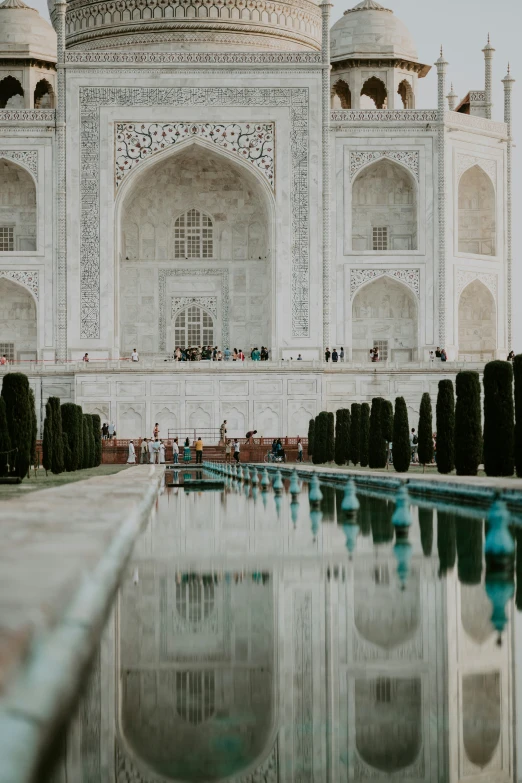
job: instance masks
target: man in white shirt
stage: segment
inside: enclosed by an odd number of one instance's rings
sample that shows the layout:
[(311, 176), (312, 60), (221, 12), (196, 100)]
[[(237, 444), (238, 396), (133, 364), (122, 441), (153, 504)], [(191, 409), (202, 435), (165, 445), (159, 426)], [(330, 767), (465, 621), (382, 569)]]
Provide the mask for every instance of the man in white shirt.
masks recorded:
[(152, 462), (156, 464), (160, 464), (160, 458), (161, 444), (158, 438), (157, 438), (153, 441), (152, 445), (153, 447), (152, 458)]
[(237, 464), (240, 462), (240, 446), (239, 442), (237, 438), (235, 438), (234, 443), (234, 458)]
[(131, 360), (134, 362), (138, 362), (139, 360), (139, 356), (137, 351), (135, 347), (131, 355)]
[(154, 441), (150, 438), (148, 445), (149, 459), (149, 463), (153, 465), (154, 459)]
[(173, 464), (178, 464), (179, 460), (179, 451), (178, 438), (175, 438), (173, 444)]

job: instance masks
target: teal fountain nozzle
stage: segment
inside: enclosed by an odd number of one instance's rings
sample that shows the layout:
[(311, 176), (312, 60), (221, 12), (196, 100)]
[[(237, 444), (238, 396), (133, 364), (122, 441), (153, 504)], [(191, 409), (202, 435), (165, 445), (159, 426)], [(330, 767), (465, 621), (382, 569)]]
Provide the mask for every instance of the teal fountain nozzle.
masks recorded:
[(514, 571), (515, 551), (515, 543), (509, 527), (510, 521), (510, 514), (505, 502), (497, 495), (489, 510), (487, 518), (488, 530), (485, 543), (486, 572), (491, 574), (497, 572), (513, 575)]
[(291, 477), (289, 488), (289, 491), (293, 498), (300, 493), (300, 483), (298, 477), (297, 471), (295, 468), (292, 472)]
[(270, 480), (268, 475), (268, 471), (265, 467), (262, 474), (261, 482), (261, 486), (263, 490), (267, 490), (270, 485)]
[(280, 469), (277, 469), (273, 485), (274, 492), (277, 494), (281, 494), (283, 491), (284, 487), (283, 483)]
[(391, 519), (395, 529), (397, 539), (402, 538), (407, 538), (412, 522), (409, 494), (406, 485), (402, 484), (398, 490), (396, 497), (395, 509)]
[(353, 478), (349, 478), (345, 485), (344, 495), (341, 504), (341, 510), (345, 516), (351, 516), (357, 513), (360, 507), (360, 503), (356, 494), (355, 483)]
[(259, 480), (257, 469), (256, 467), (252, 467), (251, 472), (251, 482), (253, 486), (257, 487)]

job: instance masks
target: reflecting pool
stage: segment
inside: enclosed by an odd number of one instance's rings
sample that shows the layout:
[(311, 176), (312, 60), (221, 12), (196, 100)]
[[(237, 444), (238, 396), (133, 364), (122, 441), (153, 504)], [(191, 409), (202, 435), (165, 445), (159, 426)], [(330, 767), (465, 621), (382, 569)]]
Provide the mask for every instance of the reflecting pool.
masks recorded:
[[(307, 484), (290, 496), (288, 480), (281, 494), (227, 480), (224, 490), (204, 491), (182, 486), (167, 487), (158, 499), (155, 513), (136, 546), (77, 713), (68, 730), (63, 757), (51, 775), (52, 783), (135, 783), (229, 781), (236, 783), (330, 783), (349, 781), (515, 781), (516, 660), (522, 581), (486, 574), (483, 555), (486, 511), (411, 505), (411, 526), (406, 536), (397, 536), (392, 519), (395, 508), (395, 495), (358, 493), (360, 510), (349, 518), (342, 511), (343, 490), (321, 485), (323, 498), (316, 509), (310, 504)], [(521, 571), (522, 537), (514, 530), (521, 555), (516, 565)]]

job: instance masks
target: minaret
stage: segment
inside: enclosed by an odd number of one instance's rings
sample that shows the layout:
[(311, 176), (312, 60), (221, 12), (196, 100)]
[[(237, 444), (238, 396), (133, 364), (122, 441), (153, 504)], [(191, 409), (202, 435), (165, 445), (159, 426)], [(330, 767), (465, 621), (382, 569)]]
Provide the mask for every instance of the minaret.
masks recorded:
[(438, 342), (441, 347), (445, 347), (446, 339), (446, 309), (445, 305), (446, 283), (446, 239), (445, 168), (445, 108), (446, 72), (448, 64), (444, 59), (443, 50), (441, 45), (440, 56), (436, 62), (438, 81), (438, 213), (439, 235), (438, 251), (439, 274), (439, 335)]
[(327, 0), (323, 0), (320, 5), (322, 16), (322, 226), (323, 240), (322, 244), (323, 266), (323, 340), (322, 351), (328, 346), (330, 341), (330, 213), (331, 209), (330, 198), (330, 72), (330, 10), (332, 6)]
[(511, 100), (512, 86), (515, 81), (511, 75), (509, 63), (508, 70), (506, 75), (503, 80), (504, 90), (504, 121), (507, 126), (506, 176), (506, 192), (507, 198), (506, 202), (507, 220), (507, 310), (508, 316), (507, 347), (509, 352), (512, 347), (512, 121)]
[(451, 90), (446, 97), (448, 102), (448, 106), (450, 111), (454, 111), (457, 105), (458, 101), (458, 96), (454, 89), (453, 82), (451, 85)]
[(483, 50), (485, 61), (485, 103), (486, 105), (485, 110), (486, 114), (485, 115), (487, 119), (491, 119), (492, 115), (492, 66), (493, 54), (495, 50), (490, 43), (490, 37), (488, 33), (488, 38), (487, 43)]

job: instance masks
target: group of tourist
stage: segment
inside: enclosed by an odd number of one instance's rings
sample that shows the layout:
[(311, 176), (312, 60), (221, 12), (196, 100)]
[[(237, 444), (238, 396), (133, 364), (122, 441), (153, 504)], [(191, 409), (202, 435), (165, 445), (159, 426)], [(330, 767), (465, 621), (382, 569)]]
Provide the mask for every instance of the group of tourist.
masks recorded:
[[(331, 358), (332, 362), (336, 363), (339, 361), (344, 363), (345, 356), (344, 347), (341, 346), (339, 353), (335, 347), (331, 352), (328, 346), (325, 350), (325, 361), (329, 362)], [(301, 355), (299, 355), (298, 359), (301, 359)]]
[(110, 440), (116, 437), (116, 430), (114, 422), (109, 423), (105, 422), (102, 426), (102, 438), (106, 440)]
[[(228, 348), (221, 349), (217, 346), (208, 346), (198, 346), (186, 348), (176, 347), (173, 356), (174, 361), (228, 361), (241, 362), (245, 361), (246, 356), (242, 349), (233, 348), (232, 350)], [(250, 352), (250, 357), (252, 361), (268, 361), (270, 357), (269, 348), (262, 346), (260, 350), (256, 345)]]

